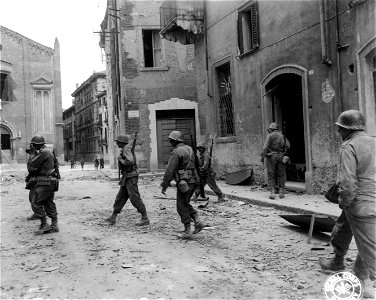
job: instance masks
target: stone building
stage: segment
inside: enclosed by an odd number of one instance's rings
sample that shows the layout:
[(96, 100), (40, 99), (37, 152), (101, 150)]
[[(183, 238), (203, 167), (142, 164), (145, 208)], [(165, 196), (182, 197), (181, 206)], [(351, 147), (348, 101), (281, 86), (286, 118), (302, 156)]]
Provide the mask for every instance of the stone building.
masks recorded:
[(43, 135), (46, 141), (47, 147), (54, 149), (59, 160), (63, 161), (63, 134), (62, 111), (61, 79), (60, 68), (60, 44), (55, 38), (54, 49), (47, 47), (5, 27), (0, 26), (0, 83), (1, 113), (0, 118), (1, 142), (0, 163), (6, 164), (11, 163), (26, 163), (27, 155), (25, 151), (29, 146), (31, 138), (36, 135)]
[[(206, 103), (206, 132), (216, 134), (213, 163), (220, 175), (246, 168), (253, 168), (255, 181), (262, 182), (265, 178), (264, 168), (260, 161), (260, 155), (268, 124), (275, 120), (292, 144), (289, 155), (293, 163), (287, 167), (288, 185), (294, 185), (308, 192), (322, 192), (335, 178), (340, 139), (333, 124), (342, 110), (359, 109), (367, 116), (369, 134), (376, 136), (375, 113), (375, 60), (376, 50), (375, 17), (375, 1), (368, 0), (342, 1), (206, 1), (202, 2), (182, 1), (166, 1), (163, 5), (167, 22), (161, 33), (164, 38), (195, 46), (195, 64), (197, 68), (197, 101)], [(197, 34), (197, 28), (204, 22), (204, 35)]]
[(73, 159), (74, 160), (76, 160), (75, 141), (75, 106), (73, 105), (67, 109), (66, 108), (63, 112), (64, 132), (63, 136), (64, 140), (64, 161), (69, 162)]
[(76, 88), (76, 90), (72, 93), (72, 97), (74, 97), (75, 121), (75, 155), (78, 162), (83, 157), (86, 162), (92, 162), (95, 157), (99, 157), (101, 154), (101, 149), (100, 145), (102, 132), (100, 127), (102, 123), (101, 119), (100, 106), (98, 95), (105, 91), (107, 83), (106, 78), (106, 72), (94, 72), (86, 81)]
[(193, 140), (205, 133), (205, 102), (198, 101), (195, 76), (194, 51), (193, 45), (183, 45), (162, 39), (159, 33), (161, 28), (159, 9), (161, 1), (147, 1), (109, 0), (107, 10), (101, 26), (101, 38), (100, 45), (105, 50), (107, 62), (107, 79), (108, 83), (107, 96), (109, 113), (108, 120), (110, 127), (108, 138), (109, 153), (112, 167), (116, 167), (116, 150), (113, 141), (117, 134), (127, 134), (134, 136), (138, 131), (138, 138), (136, 153), (139, 167), (150, 170), (165, 169), (171, 149), (168, 139), (168, 134), (175, 129), (182, 130), (185, 134), (187, 143), (191, 143), (191, 133)]
[(100, 137), (99, 141), (100, 151), (100, 157), (104, 158), (105, 163), (108, 163), (109, 161), (108, 145), (109, 143), (108, 137), (109, 133), (108, 114), (107, 101), (107, 91), (105, 90), (97, 95), (98, 100), (99, 116), (98, 127), (100, 131)]

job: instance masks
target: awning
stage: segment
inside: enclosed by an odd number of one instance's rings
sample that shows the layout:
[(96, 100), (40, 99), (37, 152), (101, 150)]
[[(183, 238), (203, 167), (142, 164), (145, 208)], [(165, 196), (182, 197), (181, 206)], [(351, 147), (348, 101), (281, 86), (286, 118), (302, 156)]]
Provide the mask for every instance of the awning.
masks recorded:
[(194, 43), (197, 36), (204, 34), (204, 24), (203, 19), (199, 19), (181, 16), (178, 16), (173, 19), (166, 27), (162, 29), (160, 33), (163, 38), (174, 42), (178, 42), (184, 45), (190, 44)]

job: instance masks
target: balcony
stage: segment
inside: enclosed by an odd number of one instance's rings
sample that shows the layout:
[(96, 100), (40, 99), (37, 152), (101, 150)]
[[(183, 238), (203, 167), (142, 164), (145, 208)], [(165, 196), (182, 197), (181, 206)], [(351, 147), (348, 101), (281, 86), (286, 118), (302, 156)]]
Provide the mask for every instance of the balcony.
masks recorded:
[(160, 8), (160, 21), (162, 28), (160, 33), (163, 38), (174, 42), (178, 42), (184, 45), (190, 44), (194, 44), (197, 36), (204, 34), (204, 1), (174, 1), (165, 1)]

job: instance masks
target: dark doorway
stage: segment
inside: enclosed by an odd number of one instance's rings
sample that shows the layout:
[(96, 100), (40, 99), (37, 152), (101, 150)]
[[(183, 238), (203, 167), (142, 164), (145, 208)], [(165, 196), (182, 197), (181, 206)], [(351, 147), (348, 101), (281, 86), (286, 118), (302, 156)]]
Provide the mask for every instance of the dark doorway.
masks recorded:
[(0, 164), (7, 163), (5, 164), (9, 164), (11, 161), (11, 135), (9, 131), (4, 127), (1, 126), (0, 129), (1, 136), (0, 153)]
[(266, 87), (266, 91), (269, 92), (269, 97), (271, 108), (271, 114), (272, 120), (278, 123), (282, 131), (290, 142), (291, 146), (288, 155), (291, 160), (291, 164), (286, 167), (287, 181), (295, 181), (304, 182), (305, 180), (306, 163), (305, 154), (304, 127), (303, 112), (302, 89), (302, 80), (300, 76), (295, 74), (284, 74), (278, 76), (269, 82)]
[(178, 130), (183, 132), (184, 136), (184, 143), (192, 146), (192, 137), (194, 141), (196, 141), (195, 128), (195, 109), (188, 109), (186, 110), (164, 110), (156, 111), (157, 129), (158, 168), (162, 169), (166, 168), (169, 160), (170, 154), (173, 149), (168, 139), (169, 134), (174, 130)]

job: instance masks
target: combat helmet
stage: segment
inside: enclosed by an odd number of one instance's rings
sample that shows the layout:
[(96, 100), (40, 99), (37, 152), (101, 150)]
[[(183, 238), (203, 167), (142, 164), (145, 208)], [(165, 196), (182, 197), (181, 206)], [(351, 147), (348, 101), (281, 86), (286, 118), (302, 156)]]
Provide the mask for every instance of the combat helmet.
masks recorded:
[(341, 127), (352, 130), (365, 130), (365, 128), (366, 122), (364, 117), (360, 111), (356, 110), (349, 110), (342, 112), (339, 116), (337, 121), (335, 124)]
[(32, 144), (45, 144), (45, 140), (43, 136), (36, 136), (32, 137), (30, 144), (31, 143)]
[(180, 131), (172, 131), (169, 136), (168, 138), (173, 140), (183, 142), (184, 140), (184, 136), (182, 132)]
[(276, 122), (272, 122), (271, 124), (270, 122), (269, 129), (272, 130), (278, 130), (279, 128), (278, 124)]
[(129, 140), (129, 137), (126, 135), (118, 135), (115, 140), (117, 142), (123, 143), (124, 144), (128, 144)]

